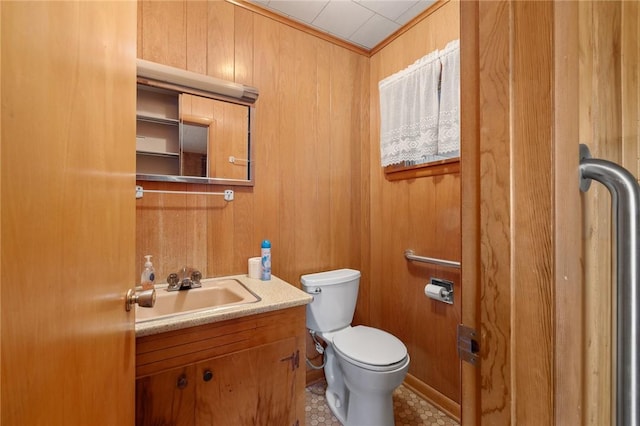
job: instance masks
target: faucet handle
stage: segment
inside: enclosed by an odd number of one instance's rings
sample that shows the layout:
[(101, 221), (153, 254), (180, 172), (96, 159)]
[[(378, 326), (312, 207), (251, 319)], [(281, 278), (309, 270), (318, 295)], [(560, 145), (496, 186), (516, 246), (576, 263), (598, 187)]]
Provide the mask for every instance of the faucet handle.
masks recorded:
[(201, 280), (202, 279), (202, 275), (200, 271), (196, 270), (191, 271), (191, 275), (192, 287), (201, 287), (200, 279)]
[(173, 289), (179, 287), (179, 279), (177, 274), (175, 273), (171, 273), (167, 278), (168, 288)]

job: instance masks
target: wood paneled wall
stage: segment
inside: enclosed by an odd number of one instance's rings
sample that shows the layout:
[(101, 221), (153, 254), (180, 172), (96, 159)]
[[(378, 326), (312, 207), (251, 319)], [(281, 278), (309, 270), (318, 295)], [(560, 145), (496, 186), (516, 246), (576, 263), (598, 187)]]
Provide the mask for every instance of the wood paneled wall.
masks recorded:
[[(312, 36), (271, 19), (227, 2), (170, 2), (140, 1), (138, 8), (138, 57), (257, 87), (261, 91), (256, 108), (255, 160), (256, 182), (253, 188), (235, 187), (235, 201), (227, 203), (220, 197), (148, 194), (137, 203), (137, 257), (140, 269), (143, 255), (152, 253), (159, 279), (185, 264), (200, 268), (207, 277), (247, 272), (247, 258), (258, 255), (262, 239), (272, 240), (273, 273), (297, 286), (301, 274), (342, 267), (363, 268), (361, 257), (361, 235), (368, 233), (367, 224), (362, 222), (363, 167), (360, 148), (368, 143), (368, 58)], [(186, 185), (143, 182), (145, 188), (187, 189)], [(205, 186), (189, 185), (189, 190), (207, 190)]]
[[(391, 182), (386, 180), (379, 159), (377, 82), (458, 36), (458, 3), (440, 3), (437, 10), (374, 54), (371, 58), (251, 10), (226, 2), (140, 2), (138, 17), (138, 57), (252, 85), (260, 90), (256, 116), (256, 185), (252, 188), (236, 188), (235, 201), (228, 203), (217, 197), (147, 194), (137, 204), (136, 254), (141, 268), (143, 254), (153, 254), (159, 279), (186, 263), (201, 268), (206, 277), (246, 272), (246, 258), (258, 255), (260, 241), (266, 237), (273, 242), (273, 273), (297, 286), (301, 274), (343, 267), (359, 268), (363, 275), (354, 323), (373, 325), (394, 333), (407, 344), (412, 359), (410, 374), (427, 390), (456, 406), (459, 402), (459, 368), (455, 340), (460, 314), (459, 298), (453, 306), (431, 301), (424, 294), (424, 287), (431, 276), (453, 280), (460, 295), (459, 271), (406, 262), (402, 253), (409, 247), (421, 255), (460, 261), (460, 180), (457, 174)], [(145, 188), (187, 189), (185, 185), (144, 182)], [(188, 189), (205, 190), (205, 186), (192, 186)], [(316, 354), (310, 345), (309, 356)]]
[[(460, 178), (459, 173), (396, 181), (388, 181), (380, 164), (379, 139), (379, 112), (378, 81), (406, 67), (419, 58), (436, 49), (442, 49), (450, 41), (459, 38), (459, 2), (451, 1), (441, 6), (372, 56), (370, 85), (371, 101), (371, 144), (369, 152), (370, 171), (371, 261), (368, 315), (366, 319), (374, 326), (387, 330), (398, 336), (407, 345), (411, 358), (409, 374), (417, 379), (422, 386), (419, 390), (443, 405), (455, 408), (460, 401), (460, 365), (456, 350), (456, 325), (460, 323), (461, 307), (460, 270), (409, 262), (403, 256), (404, 250), (413, 249), (418, 255), (460, 261), (461, 252), (460, 233)], [(426, 298), (424, 288), (431, 276), (454, 281), (454, 305), (448, 305)]]

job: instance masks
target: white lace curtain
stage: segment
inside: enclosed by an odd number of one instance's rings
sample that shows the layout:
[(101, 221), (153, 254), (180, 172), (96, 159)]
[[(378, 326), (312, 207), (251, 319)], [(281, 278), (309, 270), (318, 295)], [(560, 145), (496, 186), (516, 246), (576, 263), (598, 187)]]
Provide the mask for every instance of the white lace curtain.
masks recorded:
[(439, 158), (457, 156), (459, 151), (459, 40), (453, 40), (441, 51), (433, 51), (405, 69), (384, 79), (379, 82), (380, 101), (380, 135), (381, 163), (383, 167), (394, 164), (405, 162), (421, 163)]

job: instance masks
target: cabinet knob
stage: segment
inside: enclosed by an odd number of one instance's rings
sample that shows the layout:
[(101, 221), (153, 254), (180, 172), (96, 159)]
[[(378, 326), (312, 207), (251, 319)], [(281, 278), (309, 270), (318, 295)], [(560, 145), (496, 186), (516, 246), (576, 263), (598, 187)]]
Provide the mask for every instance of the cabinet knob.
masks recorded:
[(203, 373), (203, 380), (206, 382), (210, 381), (213, 377), (213, 373), (209, 370), (205, 370)]
[(179, 389), (183, 389), (187, 386), (188, 382), (187, 378), (185, 374), (183, 374), (179, 376), (177, 382), (177, 386)]

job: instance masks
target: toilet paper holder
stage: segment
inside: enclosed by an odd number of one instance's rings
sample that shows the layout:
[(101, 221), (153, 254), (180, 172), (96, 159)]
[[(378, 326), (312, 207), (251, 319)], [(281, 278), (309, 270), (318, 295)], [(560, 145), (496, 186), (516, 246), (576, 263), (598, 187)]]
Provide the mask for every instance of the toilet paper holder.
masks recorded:
[(449, 304), (453, 304), (453, 295), (454, 297), (453, 282), (451, 281), (445, 280), (437, 278), (431, 278), (429, 282), (425, 287), (425, 295), (432, 299), (440, 301)]

